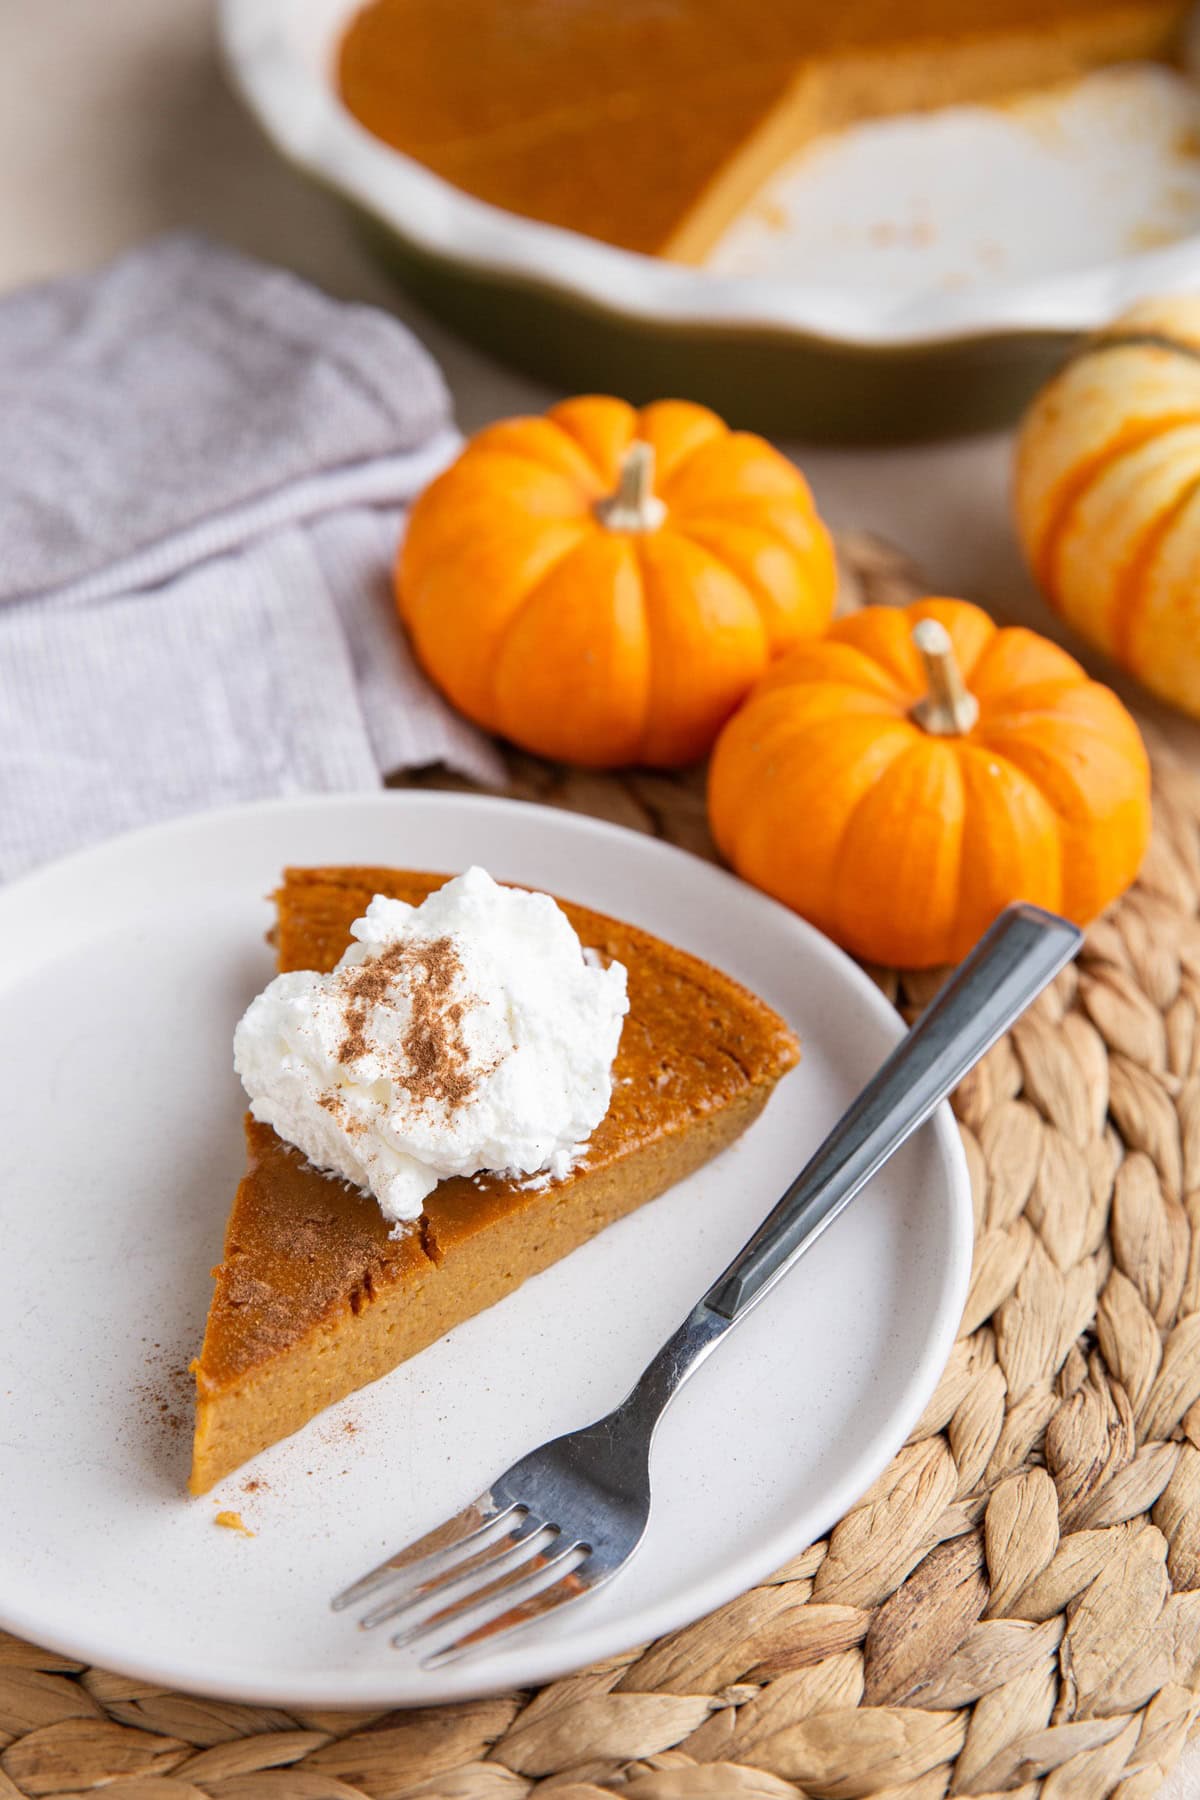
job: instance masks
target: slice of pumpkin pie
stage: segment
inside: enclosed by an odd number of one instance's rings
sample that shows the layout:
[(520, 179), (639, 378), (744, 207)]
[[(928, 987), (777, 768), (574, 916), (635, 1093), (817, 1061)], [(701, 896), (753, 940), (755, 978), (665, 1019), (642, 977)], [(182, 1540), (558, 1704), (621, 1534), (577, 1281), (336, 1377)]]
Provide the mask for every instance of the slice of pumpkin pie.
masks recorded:
[[(191, 1490), (200, 1494), (262, 1449), (297, 1430), (325, 1407), (384, 1374), (712, 1158), (750, 1124), (799, 1053), (790, 1027), (764, 1003), (712, 967), (638, 929), (566, 902), (559, 904), (594, 970), (626, 971), (628, 1003), (611, 1069), (611, 1099), (585, 1143), (566, 1159), (513, 1134), (521, 1097), (504, 1101), (510, 1143), (520, 1144), (520, 1168), (498, 1172), (415, 1176), (405, 1160), (417, 1139), (385, 1140), (372, 1151), (361, 1111), (392, 1056), (394, 1084), (411, 1088), (415, 1114), (446, 1121), (479, 1099), (498, 1057), (485, 1007), (465, 1017), (454, 939), (428, 935), (406, 951), (373, 943), (367, 921), (391, 900), (417, 907), (449, 881), (447, 876), (374, 868), (289, 869), (276, 896), (278, 966), (304, 996), (335, 968), (339, 1066), (373, 1078), (320, 1091), (318, 1124), (292, 1128), (310, 1155), (273, 1128), (270, 1104), (257, 1099), (246, 1123), (248, 1165), (230, 1214), (202, 1349), (194, 1365), (197, 1399)], [(414, 1000), (389, 1018), (385, 979), (406, 957), (419, 963), (409, 985)], [(587, 1030), (599, 1042), (607, 1026), (588, 1017)], [(385, 1058), (385, 1065), (357, 1061), (368, 1049)], [(277, 1125), (294, 1118), (285, 1103)]]

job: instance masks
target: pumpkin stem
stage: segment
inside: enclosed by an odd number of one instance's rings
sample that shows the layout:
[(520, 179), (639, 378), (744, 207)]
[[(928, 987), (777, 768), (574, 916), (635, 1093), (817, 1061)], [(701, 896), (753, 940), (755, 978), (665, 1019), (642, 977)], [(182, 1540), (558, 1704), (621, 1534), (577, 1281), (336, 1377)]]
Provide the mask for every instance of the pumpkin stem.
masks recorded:
[(947, 736), (962, 735), (970, 731), (978, 719), (979, 708), (977, 699), (965, 687), (948, 632), (938, 620), (928, 618), (918, 622), (913, 631), (913, 641), (922, 658), (929, 690), (927, 695), (912, 708), (912, 716), (921, 727), (932, 735)]
[(615, 493), (596, 502), (595, 513), (601, 523), (611, 530), (642, 533), (656, 531), (666, 518), (666, 506), (653, 492), (655, 453), (652, 445), (639, 439), (631, 444), (621, 461), (618, 484)]

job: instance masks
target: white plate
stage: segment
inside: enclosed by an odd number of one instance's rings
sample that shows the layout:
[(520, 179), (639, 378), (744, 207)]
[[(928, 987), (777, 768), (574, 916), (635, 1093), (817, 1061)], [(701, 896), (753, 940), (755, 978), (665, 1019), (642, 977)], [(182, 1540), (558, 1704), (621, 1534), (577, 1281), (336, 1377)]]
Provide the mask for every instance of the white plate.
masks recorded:
[[(914, 346), (994, 334), (1078, 331), (1104, 324), (1140, 297), (1192, 288), (1200, 259), (1200, 234), (1189, 199), (1176, 205), (1169, 190), (1195, 176), (1195, 157), (1163, 142), (1159, 114), (1177, 104), (1153, 78), (1131, 100), (1127, 84), (1100, 80), (1104, 101), (1049, 129), (1079, 139), (1066, 155), (1038, 153), (1032, 141), (993, 143), (999, 111), (954, 108), (948, 124), (921, 114), (865, 129), (863, 153), (835, 154), (832, 180), (821, 173), (827, 142), (799, 160), (801, 191), (812, 188), (795, 221), (803, 252), (792, 260), (774, 250), (747, 270), (740, 232), (710, 267), (693, 268), (629, 251), (492, 206), (455, 187), (367, 132), (341, 103), (332, 76), (336, 43), (362, 0), (221, 0), (219, 18), (224, 52), (240, 91), (269, 137), (284, 154), (426, 256), (559, 291), (608, 317), (653, 325), (776, 329), (862, 347)], [(864, 268), (844, 235), (881, 223), (891, 234)], [(1150, 234), (1114, 238), (1111, 222), (1132, 209)], [(928, 205), (910, 219), (907, 190), (915, 181)], [(889, 178), (882, 186), (871, 146), (880, 134)], [(836, 231), (824, 231), (819, 218), (825, 189)], [(1046, 229), (1028, 231), (1031, 193)], [(783, 170), (783, 214), (793, 212), (789, 173)], [(1184, 66), (1194, 69), (1200, 57), (1190, 41), (1184, 47)], [(1046, 121), (1035, 117), (1023, 139), (1046, 133)], [(1070, 190), (1056, 202), (1055, 185)]]
[[(267, 803), (138, 833), (54, 866), (0, 893), (0, 1202), (5, 1288), (0, 1314), (0, 1624), (62, 1652), (155, 1682), (255, 1701), (352, 1706), (439, 1702), (544, 1680), (677, 1627), (760, 1580), (831, 1526), (883, 1468), (918, 1416), (948, 1355), (966, 1291), (972, 1239), (968, 1183), (956, 1127), (944, 1107), (680, 1394), (655, 1446), (653, 1523), (634, 1564), (603, 1592), (485, 1656), (430, 1675), (326, 1604), (334, 1590), (483, 1490), (491, 1476), (547, 1436), (605, 1412), (744, 1239), (899, 1034), (899, 1020), (868, 979), (820, 935), (733, 877), (660, 843), (573, 815), (488, 799), (383, 794)], [(284, 863), (367, 862), (457, 871), (471, 861), (634, 921), (711, 960), (751, 986), (794, 1022), (806, 1054), (746, 1137), (712, 1165), (196, 1501), (185, 1497), (191, 1411), (183, 1371), (200, 1338), (226, 1212), (243, 1161), (240, 1094), (230, 1066), (230, 1032), (243, 1005), (270, 974), (268, 894)], [(219, 1507), (241, 1512), (253, 1539), (214, 1526)]]

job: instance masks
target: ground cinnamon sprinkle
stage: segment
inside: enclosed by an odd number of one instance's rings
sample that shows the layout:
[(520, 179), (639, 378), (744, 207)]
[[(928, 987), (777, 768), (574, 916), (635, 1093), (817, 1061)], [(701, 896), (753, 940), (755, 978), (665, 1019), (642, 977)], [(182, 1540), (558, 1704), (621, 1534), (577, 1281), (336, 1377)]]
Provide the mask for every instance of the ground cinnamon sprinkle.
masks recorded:
[[(392, 985), (399, 976), (408, 976), (407, 997), (411, 1006), (411, 1018), (392, 1071), (395, 1078), (418, 1102), (438, 1102), (451, 1109), (464, 1104), (474, 1092), (479, 1075), (469, 1069), (470, 1053), (462, 1032), (463, 1002), (444, 1003), (463, 967), (449, 935), (430, 940), (398, 942), (346, 971), (343, 979), (345, 1035), (336, 1052), (337, 1061), (348, 1065), (372, 1049), (366, 1034), (371, 1009), (392, 1004)], [(336, 1095), (327, 1095), (319, 1103), (335, 1113), (339, 1104)]]
[(366, 1121), (357, 1115), (348, 1113), (343, 1098), (336, 1089), (324, 1093), (318, 1097), (317, 1104), (332, 1115), (348, 1136), (355, 1137), (363, 1135), (367, 1128)]

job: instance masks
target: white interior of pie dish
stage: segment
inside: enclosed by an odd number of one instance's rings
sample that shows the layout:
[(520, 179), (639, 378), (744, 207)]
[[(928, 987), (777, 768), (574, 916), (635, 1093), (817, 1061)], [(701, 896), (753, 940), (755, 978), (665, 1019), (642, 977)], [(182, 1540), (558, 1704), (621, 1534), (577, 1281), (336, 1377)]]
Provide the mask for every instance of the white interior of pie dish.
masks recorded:
[[(881, 164), (896, 169), (902, 238), (914, 182), (932, 182), (933, 228), (919, 227), (908, 243), (873, 241), (894, 254), (875, 262), (837, 253), (838, 233), (817, 235), (812, 259), (826, 274), (822, 281), (807, 279), (804, 259), (785, 247), (776, 272), (741, 273), (746, 244), (731, 233), (708, 268), (691, 268), (621, 250), (566, 230), (518, 217), (470, 197), (368, 134), (339, 102), (332, 81), (333, 46), (359, 0), (220, 0), (222, 42), (236, 85), (278, 149), (426, 255), (553, 289), (615, 316), (654, 325), (762, 327), (864, 347), (892, 348), (1019, 332), (1074, 332), (1096, 326), (1146, 294), (1186, 289), (1200, 279), (1200, 159), (1182, 169), (1186, 193), (1170, 241), (1142, 249), (1116, 216), (1146, 207), (1152, 240), (1158, 208), (1153, 194), (1115, 196), (1112, 169), (1134, 167), (1151, 186), (1170, 183), (1169, 162), (1129, 151), (1112, 163), (1113, 120), (1137, 128), (1140, 106), (1150, 135), (1162, 111), (1162, 88), (1118, 82), (1068, 128), (1081, 137), (1083, 199), (1076, 203), (1068, 179), (1054, 213), (1044, 212), (1054, 173), (1043, 180), (1036, 157), (1015, 153), (999, 124), (1006, 110), (959, 109), (930, 120), (887, 121), (856, 134), (853, 152), (815, 170), (826, 219), (857, 220), (868, 243), (874, 234), (869, 214)], [(1001, 241), (992, 281), (985, 266), (958, 273), (994, 241), (980, 227), (980, 213), (1021, 238), (1015, 255)], [(903, 273), (904, 258), (926, 253), (930, 279)], [(1046, 223), (1040, 233), (1024, 230), (1035, 191)], [(955, 228), (970, 234), (971, 243), (946, 246)], [(1111, 194), (1114, 226), (1106, 233), (1102, 213)], [(799, 224), (814, 231), (812, 204)], [(812, 195), (812, 169), (804, 169), (801, 182)]]

